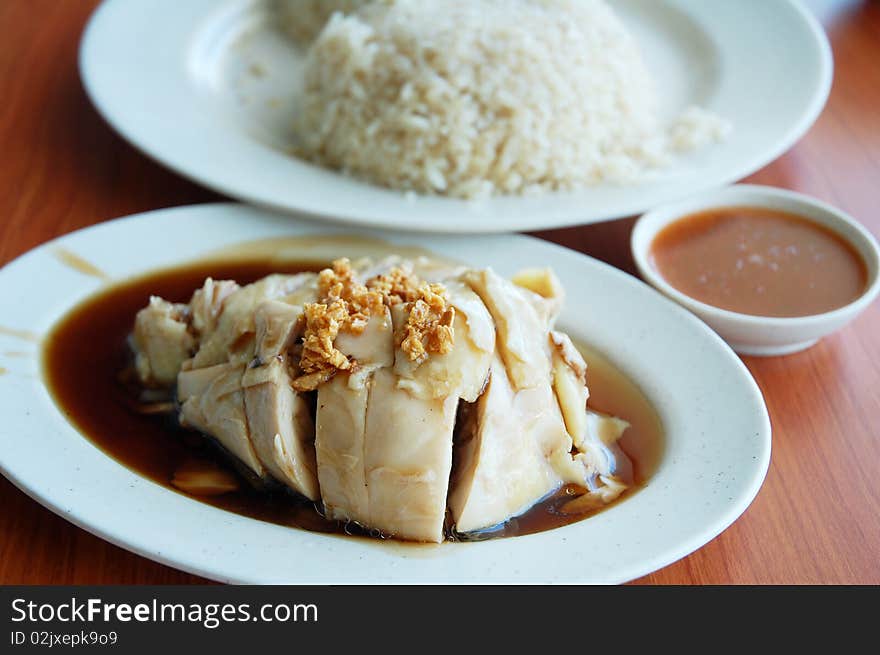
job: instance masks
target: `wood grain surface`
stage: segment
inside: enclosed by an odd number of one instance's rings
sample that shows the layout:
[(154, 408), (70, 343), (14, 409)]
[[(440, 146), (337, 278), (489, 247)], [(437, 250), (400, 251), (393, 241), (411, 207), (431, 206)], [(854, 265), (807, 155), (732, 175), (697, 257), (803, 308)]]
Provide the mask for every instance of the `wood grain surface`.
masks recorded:
[[(637, 582), (657, 584), (880, 583), (880, 306), (876, 302), (853, 324), (804, 353), (778, 358), (744, 358), (766, 398), (773, 426), (773, 455), (767, 479), (756, 500), (734, 525), (697, 552)], [(163, 169), (123, 142), (96, 114), (85, 95), (77, 73), (77, 45), (95, 0), (2, 0), (0, 8), (0, 265), (55, 236), (118, 216), (170, 206), (217, 200), (218, 196)], [(814, 0), (816, 8), (830, 36), (836, 61), (836, 76), (828, 107), (808, 135), (787, 154), (748, 180), (806, 192), (838, 206), (860, 219), (876, 237), (880, 232), (880, 5), (877, 1)], [(203, 580), (150, 561), (105, 542), (62, 520), (0, 477), (0, 583), (189, 583)], [(632, 219), (584, 227), (543, 232), (538, 235), (634, 272), (628, 248)], [(156, 538), (174, 540), (172, 533)]]

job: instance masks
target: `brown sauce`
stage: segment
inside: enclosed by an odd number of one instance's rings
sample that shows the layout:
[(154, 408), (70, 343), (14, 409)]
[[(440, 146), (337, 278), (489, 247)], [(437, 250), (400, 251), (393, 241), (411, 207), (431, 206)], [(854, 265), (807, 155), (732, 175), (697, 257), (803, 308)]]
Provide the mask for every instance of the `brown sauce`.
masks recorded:
[(0, 335), (6, 336), (36, 343), (39, 343), (41, 339), (40, 335), (30, 331), (17, 329), (7, 328), (3, 326), (0, 326)]
[(758, 316), (791, 317), (815, 315), (843, 307), (858, 298), (867, 288), (867, 269), (863, 260), (849, 243), (832, 231), (794, 214), (754, 207), (729, 207), (697, 213), (681, 219), (663, 229), (653, 241), (650, 256), (654, 267), (670, 285), (694, 299), (719, 308)]
[[(244, 285), (271, 273), (289, 273), (320, 269), (322, 265), (258, 261), (201, 262), (184, 267), (159, 271), (112, 286), (81, 303), (56, 325), (45, 342), (43, 354), (44, 375), (53, 398), (69, 420), (99, 448), (131, 470), (163, 486), (201, 502), (248, 517), (287, 526), (329, 533), (367, 535), (366, 530), (323, 518), (317, 505), (280, 489), (258, 489), (248, 482), (205, 436), (180, 428), (172, 416), (165, 414), (142, 414), (134, 410), (132, 390), (119, 377), (131, 361), (127, 341), (136, 312), (146, 305), (151, 294), (176, 302), (186, 302), (205, 277), (235, 280)], [(662, 447), (661, 427), (656, 413), (638, 389), (599, 355), (584, 349), (588, 364), (592, 408), (622, 417), (631, 423), (620, 445), (633, 460), (636, 484), (624, 493), (624, 497), (641, 488), (653, 472), (659, 460)], [(565, 515), (558, 508), (573, 497), (564, 489), (487, 536), (511, 536), (536, 532), (575, 522), (595, 513)], [(194, 471), (217, 471), (218, 487), (198, 495), (183, 492), (173, 484)], [(233, 491), (224, 492), (231, 475), (239, 482)]]
[(77, 272), (106, 280), (110, 279), (108, 275), (93, 264), (71, 251), (59, 247), (54, 250), (54, 254), (59, 261)]

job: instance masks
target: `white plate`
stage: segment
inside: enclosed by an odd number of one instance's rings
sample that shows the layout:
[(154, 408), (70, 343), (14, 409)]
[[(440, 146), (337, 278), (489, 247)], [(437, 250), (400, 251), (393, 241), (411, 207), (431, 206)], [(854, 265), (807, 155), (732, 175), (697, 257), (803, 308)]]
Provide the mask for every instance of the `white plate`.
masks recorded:
[(692, 103), (706, 107), (730, 120), (735, 130), (727, 141), (681, 159), (655, 179), (634, 186), (606, 185), (579, 192), (530, 197), (498, 197), (476, 204), (439, 196), (407, 200), (402, 193), (375, 187), (287, 156), (289, 109), (301, 55), (270, 28), (265, 0), (107, 0), (95, 13), (84, 35), (79, 62), (85, 86), (96, 107), (116, 130), (143, 151), (178, 172), (220, 192), (253, 203), (326, 219), (411, 230), (447, 232), (499, 232), (581, 224), (635, 214), (695, 192), (742, 178), (773, 160), (794, 144), (820, 114), (830, 88), (833, 66), (827, 38), (813, 16), (794, 0), (618, 0), (612, 3), (637, 35), (662, 90), (664, 116), (671, 117)]
[[(66, 519), (114, 543), (152, 559), (217, 580), (256, 583), (616, 583), (639, 577), (681, 558), (715, 537), (746, 509), (762, 483), (770, 458), (770, 425), (762, 396), (746, 368), (724, 342), (692, 315), (631, 276), (581, 254), (527, 236), (419, 237), (415, 245), (509, 274), (522, 267), (552, 264), (569, 293), (560, 326), (574, 337), (598, 349), (637, 384), (658, 411), (666, 436), (665, 454), (647, 486), (609, 510), (575, 524), (540, 534), (475, 543), (446, 543), (436, 547), (414, 548), (307, 532), (250, 519), (190, 499), (138, 476), (98, 449), (68, 424), (44, 387), (36, 359), (0, 361), (9, 371), (0, 377), (0, 468), (17, 486)], [(231, 203), (164, 210), (105, 223), (71, 234), (29, 252), (0, 270), (0, 344), (0, 351), (21, 350), (21, 342), (8, 330), (46, 332), (66, 311), (102, 286), (99, 279), (74, 271), (57, 257), (59, 246), (84, 258), (117, 279), (183, 261), (247, 240), (318, 233), (350, 233), (350, 229), (322, 227)], [(413, 245), (413, 235), (360, 231), (400, 245)]]

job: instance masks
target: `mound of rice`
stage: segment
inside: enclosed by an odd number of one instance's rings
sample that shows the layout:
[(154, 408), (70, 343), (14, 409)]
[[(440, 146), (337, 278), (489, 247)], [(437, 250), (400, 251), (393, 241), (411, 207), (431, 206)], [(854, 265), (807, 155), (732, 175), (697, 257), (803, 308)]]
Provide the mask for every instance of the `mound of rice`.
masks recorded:
[(672, 127), (657, 124), (656, 90), (636, 43), (609, 7), (600, 0), (382, 0), (369, 3), (352, 15), (335, 14), (309, 49), (295, 132), (299, 140), (297, 155), (391, 188), (471, 198), (495, 194), (515, 194), (574, 189), (606, 181), (630, 181), (669, 161), (672, 151), (697, 147), (723, 135), (724, 121), (694, 108)]
[(284, 31), (298, 43), (302, 45), (309, 45), (321, 31), (332, 14), (339, 12), (345, 14), (350, 13), (367, 3), (367, 0), (275, 0), (275, 9), (280, 25)]

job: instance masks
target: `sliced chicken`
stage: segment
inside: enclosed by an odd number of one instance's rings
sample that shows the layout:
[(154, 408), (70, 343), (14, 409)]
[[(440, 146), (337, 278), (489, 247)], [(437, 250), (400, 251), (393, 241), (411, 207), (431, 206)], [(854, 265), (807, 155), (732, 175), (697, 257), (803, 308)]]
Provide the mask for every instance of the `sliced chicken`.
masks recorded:
[[(572, 456), (573, 445), (571, 426), (585, 422), (587, 389), (583, 375), (586, 367), (581, 357), (582, 375), (570, 385), (555, 385), (558, 365), (564, 368), (566, 384), (575, 375), (566, 363), (557, 365), (558, 349), (551, 346), (548, 332), (558, 310), (555, 303), (562, 293), (553, 275), (539, 270), (520, 277), (520, 282), (536, 288), (541, 294), (521, 288), (487, 270), (468, 273), (465, 277), (489, 307), (498, 330), (498, 349), (489, 386), (477, 402), (474, 420), (460, 436), (456, 469), (452, 484), (450, 509), (457, 531), (466, 532), (490, 528), (524, 511), (567, 482), (585, 486), (592, 473), (581, 455)], [(567, 393), (562, 404), (557, 398)]]
[(350, 357), (356, 359), (361, 370), (374, 370), (381, 367), (391, 366), (394, 361), (393, 326), (390, 313), (386, 308), (382, 314), (370, 317), (363, 331), (359, 335), (344, 331), (337, 336), (335, 344), (337, 348)]
[[(494, 348), (494, 332), (491, 317), (477, 296), (462, 283), (447, 282), (445, 286), (449, 304), (457, 310), (454, 319), (455, 346), (446, 354), (433, 354), (423, 360), (413, 360), (403, 347), (398, 336), (393, 369), (382, 368), (374, 374), (367, 411), (364, 454), (370, 511), (370, 525), (387, 534), (411, 540), (434, 542), (442, 541), (452, 460), (452, 441), (459, 398), (476, 400), (485, 385)], [(410, 304), (399, 304), (391, 310), (395, 334), (400, 335), (411, 308)]]
[(307, 286), (317, 276), (306, 273), (292, 276), (274, 275), (243, 287), (231, 282), (207, 280), (191, 299), (193, 329), (203, 338), (200, 347), (178, 378), (178, 398), (181, 403), (182, 423), (214, 436), (228, 451), (240, 459), (259, 477), (270, 476), (311, 499), (319, 498), (313, 444), (314, 429), (307, 402), (291, 388), (287, 354), (295, 339), (302, 308), (267, 299), (285, 297)]
[(253, 367), (258, 366), (277, 357), (286, 357), (296, 340), (302, 333), (301, 319), (303, 311), (302, 305), (294, 305), (275, 300), (266, 300), (256, 307), (254, 316), (255, 332), (255, 348), (254, 359), (249, 366)]
[(251, 441), (245, 407), (244, 395), (241, 384), (246, 364), (223, 363), (214, 366), (179, 372), (177, 389), (178, 399), (181, 404), (180, 413), (181, 424), (198, 430), (213, 437), (232, 455), (238, 459), (259, 477), (264, 477), (265, 470), (254, 449)]
[(371, 317), (362, 333), (358, 335), (343, 333), (337, 337), (335, 346), (346, 355), (357, 359), (360, 369), (354, 373), (341, 373), (319, 387), (317, 401), (315, 443), (319, 484), (326, 515), (330, 518), (355, 522), (372, 528), (365, 464), (365, 439), (368, 405), (375, 371), (394, 365), (393, 328), (390, 315), (387, 310), (383, 315)]
[(587, 425), (586, 409), (589, 393), (586, 377), (587, 366), (582, 356), (573, 345), (568, 336), (560, 332), (552, 331), (549, 335), (552, 347), (553, 385), (569, 433), (577, 441), (586, 433)]
[(520, 271), (511, 278), (511, 282), (515, 285), (529, 291), (526, 296), (548, 328), (553, 326), (563, 306), (565, 295), (561, 282), (551, 268), (528, 268)]
[(424, 400), (397, 386), (399, 378), (388, 368), (382, 368), (374, 374), (367, 408), (364, 450), (365, 480), (369, 502), (369, 518), (366, 525), (378, 529), (384, 534), (415, 541), (442, 542), (448, 485), (452, 458), (452, 437), (458, 400), (457, 395)]
[(255, 322), (255, 311), (257, 306), (265, 300), (282, 297), (291, 294), (314, 278), (314, 274), (303, 273), (295, 275), (271, 275), (236, 290), (225, 297), (217, 319), (215, 329), (202, 335), (201, 346), (189, 365), (192, 368), (199, 368), (227, 362), (248, 363), (253, 359), (256, 327)]
[(193, 330), (200, 338), (208, 336), (215, 331), (224, 302), (227, 297), (241, 288), (236, 282), (228, 280), (215, 280), (207, 278), (202, 287), (194, 292), (189, 304), (191, 316), (191, 326)]
[(357, 278), (362, 282), (375, 277), (386, 274), (393, 269), (398, 267), (410, 272), (412, 271), (412, 263), (408, 260), (396, 255), (390, 255), (377, 260), (369, 258), (363, 258), (355, 260), (351, 263), (351, 267), (356, 274)]
[(582, 356), (565, 333), (550, 332), (552, 348), (554, 390), (577, 452), (573, 460), (583, 468), (583, 482), (572, 480), (589, 489), (587, 496), (594, 496), (592, 500), (584, 499), (575, 504), (569, 503), (567, 507), (592, 508), (597, 501), (601, 504), (607, 503), (621, 493), (632, 481), (632, 464), (617, 443), (629, 425), (626, 421), (597, 413), (587, 408), (588, 390), (586, 382), (587, 366)]
[(297, 492), (313, 500), (319, 499), (317, 467), (313, 442), (315, 429), (308, 405), (302, 396), (293, 390), (286, 362), (280, 359), (272, 359), (269, 363), (246, 371), (242, 381), (247, 419), (254, 451), (271, 476)]
[[(316, 444), (321, 490), (328, 515), (357, 522), (392, 536), (421, 541), (442, 541), (452, 446), (452, 436), (458, 399), (463, 395), (475, 400), (484, 385), (495, 340), (491, 318), (477, 296), (460, 282), (448, 291), (450, 305), (464, 309), (454, 316), (453, 331), (458, 334), (457, 346), (447, 353), (413, 359), (404, 351), (402, 332), (414, 305), (405, 302), (394, 305), (381, 321), (373, 316), (362, 334), (339, 333), (334, 346), (358, 363), (358, 372), (339, 376), (319, 388)], [(361, 279), (388, 274), (402, 284), (413, 272), (411, 264), (392, 257), (375, 264), (360, 262), (354, 265)]]
[(303, 396), (293, 390), (287, 353), (298, 335), (302, 307), (271, 300), (263, 302), (257, 309), (255, 315), (256, 337), (256, 356), (244, 373), (242, 380), (247, 418), (252, 445), (257, 456), (270, 475), (295, 491), (313, 500), (320, 499), (314, 445), (315, 428), (308, 405)]
[(411, 264), (414, 273), (422, 279), (429, 282), (446, 282), (450, 280), (457, 279), (468, 270), (467, 266), (463, 264), (446, 260), (421, 256), (413, 259)]
[(533, 300), (528, 294), (535, 295), (503, 278), (490, 269), (468, 271), (462, 278), (482, 300), (491, 314), (497, 330), (497, 346), (514, 389), (520, 389), (544, 383), (550, 372), (550, 368), (546, 338), (547, 330), (547, 318), (537, 311)]
[(318, 276), (312, 273), (305, 273), (300, 276), (301, 285), (295, 286), (294, 290), (282, 296), (277, 298), (277, 300), (289, 305), (300, 306), (316, 301)]
[(422, 258), (389, 257), (381, 260), (339, 261), (320, 274), (272, 275), (241, 288), (234, 282), (208, 279), (187, 305), (173, 305), (156, 297), (138, 314), (132, 338), (138, 374), (145, 385), (176, 386), (182, 424), (208, 434), (257, 476), (272, 478), (309, 499), (322, 501), (328, 518), (357, 523), (388, 536), (424, 542), (442, 542), (448, 514), (459, 533), (486, 530), (522, 513), (565, 484), (583, 485), (589, 492), (564, 505), (562, 512), (582, 512), (615, 499), (632, 481), (631, 464), (617, 443), (628, 424), (587, 409), (586, 363), (567, 336), (553, 330), (565, 293), (550, 269), (527, 269), (508, 281), (489, 270), (471, 270), (461, 265)]
[[(456, 310), (453, 326), (455, 337), (455, 346), (449, 354), (433, 355), (422, 362), (414, 361), (398, 350), (393, 369), (400, 379), (398, 386), (421, 398), (440, 398), (452, 395), (473, 403), (482, 391), (488, 377), (489, 366), (495, 346), (495, 327), (491, 316), (480, 298), (463, 283), (454, 280), (445, 282), (450, 303)], [(404, 305), (400, 305), (394, 308), (397, 324), (403, 320)]]
[(164, 387), (173, 386), (184, 361), (190, 358), (196, 346), (195, 340), (188, 330), (187, 317), (189, 310), (188, 305), (172, 304), (156, 296), (152, 296), (147, 307), (137, 312), (132, 340), (136, 355), (135, 366), (139, 379), (146, 385)]
[(317, 401), (315, 445), (318, 477), (325, 514), (328, 518), (344, 521), (352, 521), (369, 526), (369, 501), (363, 456), (367, 405), (369, 397), (369, 378), (349, 386), (352, 376), (348, 374), (339, 374), (319, 388)]
[(557, 450), (569, 443), (551, 407), (542, 407), (534, 388), (516, 392), (512, 387), (501, 359), (497, 354), (493, 361), (488, 386), (473, 408), (467, 424), (463, 425), (456, 443), (456, 468), (452, 477), (449, 504), (452, 520), (458, 532), (470, 532), (490, 528), (524, 512), (542, 498), (561, 486), (563, 482), (544, 451), (545, 445)]
[(602, 479), (612, 476), (625, 484), (631, 484), (633, 480), (632, 463), (620, 447), (619, 441), (630, 424), (626, 421), (617, 417), (606, 415), (589, 409), (585, 411), (586, 429), (575, 443), (579, 453), (575, 456), (576, 460), (583, 459), (589, 470)]

